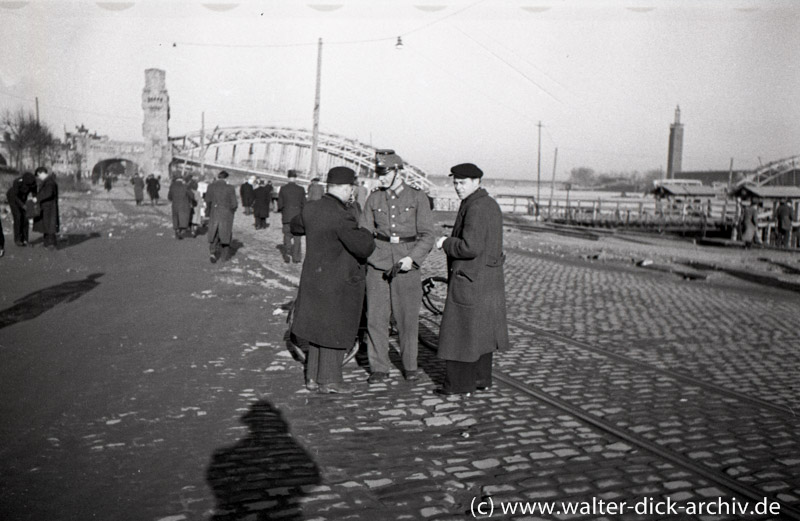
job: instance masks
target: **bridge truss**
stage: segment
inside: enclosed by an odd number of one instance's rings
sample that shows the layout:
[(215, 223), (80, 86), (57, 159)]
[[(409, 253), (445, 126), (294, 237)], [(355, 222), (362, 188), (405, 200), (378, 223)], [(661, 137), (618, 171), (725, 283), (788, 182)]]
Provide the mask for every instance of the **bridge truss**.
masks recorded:
[[(201, 140), (201, 132), (193, 132), (182, 136), (170, 138), (174, 161), (194, 166), (204, 165), (215, 169), (226, 168), (249, 174), (285, 180), (288, 169), (298, 170), (298, 181), (305, 183), (310, 182), (311, 176), (308, 168), (311, 163), (312, 133), (300, 128), (260, 127), (247, 127), (216, 128), (205, 133)], [(324, 183), (327, 171), (334, 166), (346, 166), (353, 169), (360, 178), (375, 178), (374, 161), (376, 148), (339, 135), (318, 133), (318, 175)], [(409, 184), (428, 190), (430, 186), (426, 172), (405, 162), (403, 174)]]
[[(748, 174), (736, 184), (736, 188), (745, 185), (763, 186), (768, 185), (786, 174), (800, 169), (800, 154), (768, 163), (752, 171)], [(788, 184), (785, 182), (778, 184)]]

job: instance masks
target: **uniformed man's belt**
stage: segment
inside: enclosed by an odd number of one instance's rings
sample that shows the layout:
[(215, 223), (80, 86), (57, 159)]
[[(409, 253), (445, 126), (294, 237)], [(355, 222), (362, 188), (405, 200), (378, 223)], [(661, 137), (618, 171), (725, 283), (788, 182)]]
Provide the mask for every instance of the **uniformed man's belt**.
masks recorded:
[(395, 243), (393, 244), (402, 243), (413, 242), (417, 240), (416, 236), (399, 237), (395, 236), (390, 237), (379, 233), (375, 233), (375, 238), (382, 241), (386, 242)]

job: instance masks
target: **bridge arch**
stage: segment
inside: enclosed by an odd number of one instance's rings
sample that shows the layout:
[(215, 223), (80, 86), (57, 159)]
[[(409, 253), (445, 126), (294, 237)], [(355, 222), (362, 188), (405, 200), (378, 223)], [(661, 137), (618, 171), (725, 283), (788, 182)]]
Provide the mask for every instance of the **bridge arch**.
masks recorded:
[(800, 186), (800, 154), (770, 162), (750, 172), (736, 184), (736, 188), (745, 185), (765, 186), (770, 185), (795, 186)]
[[(212, 169), (222, 168), (236, 170), (245, 174), (254, 174), (285, 181), (288, 169), (297, 169), (299, 182), (309, 183), (311, 175), (310, 170), (313, 133), (304, 129), (253, 126), (245, 127), (215, 128), (201, 136), (201, 131), (170, 138), (174, 160), (195, 167), (202, 164)], [(374, 160), (376, 148), (340, 135), (320, 133), (318, 140), (318, 162), (319, 176), (323, 181), (328, 170), (335, 166), (346, 166), (352, 168), (360, 178), (374, 178)], [(404, 173), (407, 182), (428, 189), (431, 183), (427, 180), (427, 173), (412, 164), (405, 163)]]
[(94, 183), (101, 179), (107, 174), (117, 177), (122, 176), (131, 176), (139, 170), (140, 166), (137, 162), (126, 158), (110, 158), (98, 160), (91, 169), (91, 178)]

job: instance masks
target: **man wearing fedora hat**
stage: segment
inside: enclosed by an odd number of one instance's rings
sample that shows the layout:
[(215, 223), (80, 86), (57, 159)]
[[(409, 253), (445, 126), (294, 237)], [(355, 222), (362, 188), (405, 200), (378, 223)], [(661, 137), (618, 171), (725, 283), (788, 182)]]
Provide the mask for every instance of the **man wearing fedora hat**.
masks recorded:
[(310, 184), (308, 188), (308, 201), (312, 201), (321, 199), (324, 194), (324, 189), (320, 183), (320, 178), (316, 177), (312, 179)]
[(283, 244), (282, 253), (284, 262), (288, 263), (292, 261), (299, 264), (301, 261), (301, 239), (292, 235), (290, 228), (290, 224), (293, 218), (301, 213), (305, 204), (306, 200), (305, 190), (295, 182), (297, 177), (297, 170), (290, 169), (287, 174), (288, 180), (287, 184), (281, 187), (278, 194), (278, 211), (282, 213), (283, 236)]
[(438, 238), (435, 245), (447, 255), (448, 277), (448, 290), (440, 330), (437, 356), (446, 361), (445, 385), (436, 392), (442, 394), (468, 394), (491, 387), (492, 353), (508, 347), (503, 268), (505, 257), (503, 250), (502, 212), (499, 206), (480, 185), (483, 173), (475, 164), (465, 163), (450, 168), (455, 190), (461, 201), (451, 236)]
[(318, 200), (305, 205), (301, 213), (292, 220), (290, 226), (292, 234), (306, 236), (307, 252), (301, 273), (300, 284), (291, 331), (297, 345), (307, 348), (306, 388), (324, 393), (351, 393), (353, 388), (342, 381), (342, 365), (345, 351), (353, 346), (358, 332), (365, 289), (364, 265), (375, 246), (371, 232), (359, 226), (347, 204), (352, 196), (356, 173), (347, 167), (336, 167), (329, 170), (327, 179), (328, 193)]
[(375, 170), (380, 188), (371, 193), (367, 199), (360, 218), (361, 225), (373, 233), (377, 241), (375, 250), (368, 260), (367, 277), (367, 346), (371, 372), (369, 383), (379, 383), (387, 379), (390, 371), (389, 346), (389, 330), (390, 316), (394, 316), (397, 326), (404, 376), (409, 381), (417, 381), (417, 363), (419, 312), (422, 295), (420, 268), (434, 244), (433, 218), (428, 199), (424, 192), (405, 183), (400, 173), (404, 163), (398, 155), (391, 153), (378, 155)]
[(234, 216), (238, 203), (234, 187), (227, 184), (226, 180), (229, 175), (225, 170), (219, 172), (217, 179), (209, 185), (204, 197), (209, 209), (209, 221), (208, 236), (210, 252), (210, 262), (215, 263), (219, 257), (224, 262), (230, 258), (230, 244), (232, 240), (232, 231)]

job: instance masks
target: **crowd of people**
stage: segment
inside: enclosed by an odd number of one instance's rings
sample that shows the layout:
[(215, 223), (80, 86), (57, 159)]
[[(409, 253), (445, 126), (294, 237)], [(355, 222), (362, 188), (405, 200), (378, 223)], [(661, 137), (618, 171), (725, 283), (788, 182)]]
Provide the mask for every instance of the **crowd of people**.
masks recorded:
[[(18, 246), (32, 246), (29, 237), (30, 230), (42, 234), (42, 243), (47, 250), (57, 250), (57, 235), (60, 228), (60, 224), (58, 184), (55, 175), (43, 166), (39, 166), (34, 173), (26, 172), (15, 178), (6, 193), (7, 200), (12, 216), (13, 243)], [(5, 238), (0, 222), (0, 258), (5, 254)]]

